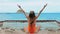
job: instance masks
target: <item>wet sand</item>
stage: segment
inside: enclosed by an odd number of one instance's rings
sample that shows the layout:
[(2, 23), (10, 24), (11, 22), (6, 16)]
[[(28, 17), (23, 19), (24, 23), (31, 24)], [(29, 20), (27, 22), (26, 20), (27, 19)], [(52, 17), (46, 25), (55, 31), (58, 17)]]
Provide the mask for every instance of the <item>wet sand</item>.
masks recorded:
[[(1, 29), (0, 32), (0, 34), (26, 34), (26, 33), (20, 30), (16, 30), (10, 29)], [(60, 30), (56, 31), (50, 31), (46, 30), (42, 30), (37, 33), (38, 34), (60, 34)]]

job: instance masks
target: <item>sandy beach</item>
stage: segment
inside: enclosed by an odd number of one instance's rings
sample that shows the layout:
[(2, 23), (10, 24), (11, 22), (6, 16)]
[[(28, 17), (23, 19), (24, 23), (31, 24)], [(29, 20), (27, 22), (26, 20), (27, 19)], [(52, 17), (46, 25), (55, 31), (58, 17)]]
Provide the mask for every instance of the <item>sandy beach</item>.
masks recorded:
[[(0, 34), (26, 34), (26, 33), (20, 30), (12, 29), (5, 29), (1, 28), (3, 29), (0, 28)], [(41, 30), (36, 34), (60, 34), (60, 30), (55, 31), (51, 30), (52, 31), (45, 30)]]

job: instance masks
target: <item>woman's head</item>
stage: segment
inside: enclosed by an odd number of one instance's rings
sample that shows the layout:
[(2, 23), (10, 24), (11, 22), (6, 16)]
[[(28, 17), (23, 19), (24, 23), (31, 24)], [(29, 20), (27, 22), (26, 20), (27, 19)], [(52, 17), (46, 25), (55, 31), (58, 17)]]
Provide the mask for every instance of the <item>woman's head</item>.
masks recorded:
[(29, 16), (30, 18), (34, 18), (35, 16), (35, 15), (34, 11), (30, 11)]

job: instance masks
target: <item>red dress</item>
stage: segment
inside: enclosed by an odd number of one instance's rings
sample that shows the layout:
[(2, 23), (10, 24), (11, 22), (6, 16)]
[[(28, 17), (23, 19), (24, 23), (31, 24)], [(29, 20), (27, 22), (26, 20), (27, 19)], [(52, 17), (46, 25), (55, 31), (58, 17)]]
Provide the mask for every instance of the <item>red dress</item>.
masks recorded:
[(28, 32), (30, 33), (34, 33), (36, 31), (36, 27), (35, 24), (31, 26), (30, 24), (28, 27)]
[(32, 25), (31, 25), (29, 20), (28, 23), (29, 21), (28, 28), (28, 32), (31, 34), (36, 32), (36, 23), (35, 25), (36, 20), (35, 19)]

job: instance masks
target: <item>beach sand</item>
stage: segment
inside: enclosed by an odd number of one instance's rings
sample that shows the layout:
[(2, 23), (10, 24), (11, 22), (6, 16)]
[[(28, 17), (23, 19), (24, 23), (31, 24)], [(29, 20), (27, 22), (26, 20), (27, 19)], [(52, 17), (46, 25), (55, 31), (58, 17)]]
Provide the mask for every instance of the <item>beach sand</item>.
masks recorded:
[[(0, 29), (0, 34), (26, 34), (26, 33), (20, 30), (15, 30), (17, 29), (13, 30), (15, 29)], [(60, 30), (54, 31), (42, 30), (37, 33), (38, 34), (60, 34)]]

